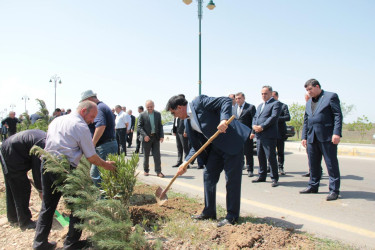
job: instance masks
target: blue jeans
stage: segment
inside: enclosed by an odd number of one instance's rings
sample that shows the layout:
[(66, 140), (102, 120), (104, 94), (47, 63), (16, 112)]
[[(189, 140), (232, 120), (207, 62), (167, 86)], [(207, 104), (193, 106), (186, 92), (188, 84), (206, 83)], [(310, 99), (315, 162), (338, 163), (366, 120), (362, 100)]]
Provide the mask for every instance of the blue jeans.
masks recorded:
[[(104, 160), (107, 158), (108, 154), (117, 154), (118, 150), (118, 145), (116, 140), (115, 140), (108, 142), (96, 147), (96, 151), (100, 158)], [(95, 186), (99, 187), (101, 182), (101, 179), (100, 172), (97, 166), (96, 165), (92, 165), (91, 167), (90, 174), (91, 177)]]

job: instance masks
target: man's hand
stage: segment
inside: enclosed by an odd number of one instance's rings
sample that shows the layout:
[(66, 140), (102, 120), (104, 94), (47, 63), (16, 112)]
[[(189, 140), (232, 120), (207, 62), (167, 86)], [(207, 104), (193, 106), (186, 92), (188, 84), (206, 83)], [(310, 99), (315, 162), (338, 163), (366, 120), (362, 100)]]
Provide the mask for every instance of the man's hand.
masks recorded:
[(263, 131), (263, 128), (259, 125), (253, 125), (253, 127), (252, 127), (255, 132), (258, 133)]
[(256, 134), (250, 134), (250, 138), (251, 140), (254, 139), (255, 135)]
[(307, 140), (302, 140), (301, 142), (302, 146), (306, 148), (307, 146)]
[(160, 143), (163, 143), (164, 139), (165, 138), (160, 138)]
[(187, 162), (183, 162), (179, 167), (177, 173), (179, 176), (180, 176), (186, 173), (187, 169), (185, 167)]
[(116, 170), (116, 166), (114, 164), (116, 163), (113, 161), (105, 161), (105, 163), (102, 167), (107, 170), (113, 171)]
[(222, 133), (226, 133), (226, 131), (228, 127), (227, 123), (226, 125), (227, 120), (222, 120), (218, 126), (217, 129)]
[(144, 139), (145, 142), (149, 142), (150, 141), (150, 137), (149, 136), (145, 136)]
[(337, 145), (338, 143), (339, 145), (340, 140), (340, 136), (338, 135), (333, 135), (332, 138), (332, 143)]
[(187, 133), (185, 132), (183, 135), (183, 137), (187, 138), (185, 137), (187, 137)]

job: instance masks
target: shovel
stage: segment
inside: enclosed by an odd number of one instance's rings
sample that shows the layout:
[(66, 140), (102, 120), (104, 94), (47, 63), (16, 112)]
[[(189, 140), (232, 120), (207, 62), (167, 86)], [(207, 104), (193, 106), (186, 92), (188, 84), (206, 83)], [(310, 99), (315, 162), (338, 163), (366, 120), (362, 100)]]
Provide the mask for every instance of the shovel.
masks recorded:
[[(179, 175), (177, 173), (171, 180), (167, 187), (164, 190), (159, 186), (155, 193), (155, 195), (157, 202), (160, 206), (164, 204), (168, 199), (167, 195), (166, 194), (169, 189), (173, 183)], [(194, 160), (195, 160), (198, 155), (204, 150), (221, 132), (218, 130), (215, 134), (211, 136), (205, 144), (191, 157), (188, 161), (183, 163), (183, 168), (186, 170), (190, 163)], [(229, 125), (235, 118), (234, 114), (228, 121), (227, 119), (226, 125)]]

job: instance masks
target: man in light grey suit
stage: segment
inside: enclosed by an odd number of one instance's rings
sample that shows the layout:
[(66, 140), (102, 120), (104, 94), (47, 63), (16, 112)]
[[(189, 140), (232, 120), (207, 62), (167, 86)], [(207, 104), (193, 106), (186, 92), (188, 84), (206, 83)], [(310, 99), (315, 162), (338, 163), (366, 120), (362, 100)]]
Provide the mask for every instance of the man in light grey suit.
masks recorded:
[(154, 110), (154, 102), (151, 100), (147, 100), (145, 105), (147, 110), (141, 113), (139, 117), (138, 126), (138, 130), (141, 136), (141, 141), (143, 141), (144, 153), (144, 175), (147, 176), (149, 175), (149, 159), (151, 148), (153, 154), (155, 169), (157, 176), (163, 178), (164, 176), (161, 171), (160, 146), (164, 139), (164, 135), (161, 120), (161, 114)]

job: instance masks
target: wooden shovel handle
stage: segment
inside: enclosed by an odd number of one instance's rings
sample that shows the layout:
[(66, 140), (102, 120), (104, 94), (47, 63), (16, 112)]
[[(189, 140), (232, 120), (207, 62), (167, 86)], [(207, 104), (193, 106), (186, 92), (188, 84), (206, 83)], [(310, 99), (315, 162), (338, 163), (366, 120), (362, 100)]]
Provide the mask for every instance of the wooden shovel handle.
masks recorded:
[[(202, 151), (206, 149), (209, 145), (221, 132), (218, 130), (215, 134), (211, 136), (205, 144), (201, 146), (201, 147), (188, 161), (184, 163), (184, 170), (186, 170), (190, 163), (195, 160)], [(168, 191), (170, 187), (178, 176), (180, 175), (176, 174), (171, 180), (170, 182), (162, 194), (163, 195)], [(235, 118), (235, 116), (233, 114), (228, 121), (227, 119), (226, 125), (229, 125)]]

